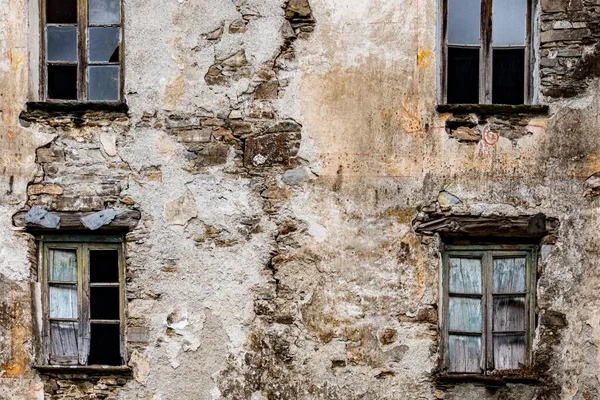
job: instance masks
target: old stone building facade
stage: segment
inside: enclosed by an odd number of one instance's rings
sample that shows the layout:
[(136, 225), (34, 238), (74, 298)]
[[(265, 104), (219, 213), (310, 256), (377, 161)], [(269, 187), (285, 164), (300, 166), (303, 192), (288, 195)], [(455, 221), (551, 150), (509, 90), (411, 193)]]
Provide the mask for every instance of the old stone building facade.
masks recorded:
[[(444, 0), (122, 0), (122, 35), (121, 58), (108, 66), (122, 69), (121, 102), (51, 102), (46, 96), (48, 81), (44, 18), (51, 5), (37, 0), (0, 0), (0, 308), (0, 399), (255, 399), (541, 399), (591, 400), (600, 398), (600, 243), (600, 2), (596, 0), (532, 0), (527, 3), (530, 20), (530, 72), (525, 104), (509, 106), (444, 104)], [(479, 334), (489, 355), (478, 373), (452, 374), (448, 337), (452, 335), (452, 282), (448, 290), (448, 249), (494, 254), (494, 249), (527, 249), (527, 298), (524, 364), (506, 373), (494, 373), (491, 329)], [(74, 291), (76, 342), (55, 345), (77, 347), (67, 363), (57, 360), (53, 332), (51, 285)], [(107, 241), (119, 257), (119, 280), (94, 280), (88, 248)], [(77, 254), (73, 281), (50, 277), (53, 242)], [(114, 288), (122, 313), (93, 322), (95, 288)], [(105, 348), (96, 326), (115, 326), (118, 362), (97, 367)], [(487, 327), (499, 312), (475, 293), (464, 297), (483, 301)], [(87, 93), (79, 84), (78, 96), (96, 96), (91, 85)], [(79, 14), (87, 7), (95, 0), (78, 0)], [(88, 50), (80, 40), (79, 57)]]

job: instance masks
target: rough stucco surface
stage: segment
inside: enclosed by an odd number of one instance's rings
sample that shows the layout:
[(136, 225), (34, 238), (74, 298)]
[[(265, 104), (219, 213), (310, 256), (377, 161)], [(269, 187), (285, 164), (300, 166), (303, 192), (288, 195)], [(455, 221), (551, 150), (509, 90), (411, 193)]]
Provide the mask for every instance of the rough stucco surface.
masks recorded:
[[(129, 112), (92, 112), (77, 116), (25, 112), (27, 101), (37, 100), (33, 93), (37, 56), (29, 36), (39, 21), (26, 0), (0, 0), (0, 219), (0, 399), (331, 399), (594, 399), (600, 397), (600, 339), (598, 249), (600, 177), (600, 107), (598, 2), (545, 0), (540, 3), (538, 42), (542, 69), (536, 92), (550, 114), (477, 119), (466, 136), (458, 136), (446, 124), (464, 117), (437, 113), (437, 2), (430, 0), (291, 0), (125, 0), (125, 97)], [(438, 325), (440, 238), (418, 235), (414, 228), (427, 212), (440, 207), (448, 214), (510, 216), (544, 214), (561, 222), (557, 235), (541, 244), (539, 260), (533, 370), (542, 377), (538, 384), (510, 384), (494, 389), (475, 382), (441, 386), (434, 378), (439, 366)], [(48, 376), (32, 368), (39, 351), (35, 322), (39, 291), (34, 237), (12, 226), (12, 214), (35, 205), (59, 211), (141, 210), (142, 220), (127, 236), (127, 351), (134, 376)]]

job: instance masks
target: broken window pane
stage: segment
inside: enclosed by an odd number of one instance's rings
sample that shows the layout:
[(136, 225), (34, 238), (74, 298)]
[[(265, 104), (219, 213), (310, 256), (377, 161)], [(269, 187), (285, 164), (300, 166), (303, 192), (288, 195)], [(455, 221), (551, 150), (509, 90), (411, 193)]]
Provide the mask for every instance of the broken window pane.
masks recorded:
[(49, 26), (47, 29), (47, 57), (48, 61), (77, 62), (78, 55), (77, 44), (77, 27), (63, 27)]
[(448, 44), (479, 45), (480, 41), (480, 27), (481, 5), (480, 0), (448, 0)]
[(451, 297), (449, 300), (449, 329), (453, 331), (480, 332), (482, 322), (481, 299)]
[(493, 281), (493, 293), (517, 293), (526, 291), (526, 258), (494, 258)]
[(88, 92), (89, 96), (89, 100), (96, 101), (111, 101), (118, 100), (119, 96), (119, 66), (89, 66), (89, 88)]
[(119, 304), (120, 294), (119, 287), (90, 287), (90, 317), (94, 319), (120, 320)]
[(481, 336), (475, 336), (449, 335), (449, 354), (450, 366), (449, 368), (451, 372), (481, 372), (480, 364), (481, 354)]
[(495, 104), (524, 104), (524, 98), (525, 60), (525, 49), (493, 49), (493, 69), (492, 102)]
[(516, 369), (521, 368), (525, 364), (526, 344), (524, 335), (495, 335), (493, 340), (494, 344), (494, 366), (496, 370)]
[(46, 0), (46, 23), (77, 23), (77, 0)]
[(48, 96), (50, 99), (54, 99), (77, 100), (77, 66), (48, 65)]
[(76, 285), (54, 285), (49, 287), (49, 304), (50, 312), (49, 314), (50, 318), (78, 318), (78, 310), (77, 287)]
[(89, 252), (90, 264), (90, 282), (95, 283), (119, 283), (118, 255), (118, 251), (114, 250), (92, 250)]
[(94, 28), (89, 28), (89, 61), (94, 62), (119, 62), (120, 27), (96, 27)]
[(494, 46), (525, 46), (526, 28), (527, 6), (527, 0), (503, 0), (501, 1), (493, 1), (492, 22), (492, 40)]
[(50, 322), (50, 353), (54, 359), (69, 358), (77, 359), (78, 355), (78, 323), (74, 322)]
[(524, 297), (494, 297), (493, 302), (493, 327), (494, 331), (524, 331), (526, 328), (526, 305)]
[(51, 282), (77, 282), (77, 259), (76, 250), (49, 249), (48, 272), (48, 280)]
[(449, 261), (449, 291), (452, 293), (461, 293), (478, 294), (482, 293), (482, 284), (481, 263), (481, 259), (451, 258)]
[(448, 76), (447, 101), (451, 104), (477, 104), (479, 101), (479, 49), (455, 48), (448, 48)]
[(120, 324), (97, 324), (91, 323), (91, 331), (90, 350), (88, 360), (88, 364), (93, 365), (121, 365), (120, 344)]
[(89, 8), (89, 24), (119, 24), (121, 19), (120, 0), (88, 0)]

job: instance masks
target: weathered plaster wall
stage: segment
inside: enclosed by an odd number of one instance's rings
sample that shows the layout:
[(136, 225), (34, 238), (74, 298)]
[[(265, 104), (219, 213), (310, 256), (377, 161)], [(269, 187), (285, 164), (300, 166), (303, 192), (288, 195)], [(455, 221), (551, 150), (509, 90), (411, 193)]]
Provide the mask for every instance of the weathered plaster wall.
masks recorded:
[[(540, 99), (550, 106), (550, 115), (479, 116), (464, 130), (445, 129), (473, 117), (437, 113), (437, 2), (432, 0), (315, 0), (147, 1), (125, 0), (126, 89), (127, 112), (95, 112), (62, 115), (25, 111), (36, 58), (24, 27), (37, 22), (26, 1), (0, 0), (0, 55), (0, 161), (0, 399), (75, 398), (168, 399), (592, 399), (598, 397), (600, 367), (598, 305), (598, 219), (600, 102), (598, 74), (599, 3), (591, 1), (542, 0), (540, 18)], [(539, 386), (510, 384), (493, 390), (476, 384), (438, 385), (434, 378), (438, 361), (439, 238), (415, 234), (417, 224), (435, 208), (451, 213), (512, 216), (543, 213), (560, 221), (559, 234), (544, 241), (540, 258), (534, 369), (543, 377)], [(32, 237), (12, 228), (11, 215), (34, 204), (49, 210), (90, 211), (108, 208), (141, 210), (143, 220), (127, 237), (127, 338), (133, 377), (41, 376), (31, 368), (36, 352), (32, 282), (38, 281)]]

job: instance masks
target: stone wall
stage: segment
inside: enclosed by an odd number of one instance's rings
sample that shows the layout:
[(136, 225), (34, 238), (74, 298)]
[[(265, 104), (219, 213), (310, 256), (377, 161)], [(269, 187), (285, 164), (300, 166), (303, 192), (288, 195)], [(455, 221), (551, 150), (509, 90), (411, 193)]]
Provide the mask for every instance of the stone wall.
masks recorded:
[[(1, 39), (0, 80), (0, 289), (0, 399), (355, 399), (592, 399), (598, 397), (600, 322), (598, 318), (598, 224), (600, 99), (598, 73), (599, 4), (589, 1), (542, 0), (539, 15), (539, 82), (535, 89), (545, 107), (503, 111), (482, 108), (466, 112), (437, 109), (437, 2), (430, 0), (337, 0), (125, 1), (125, 88), (127, 109), (54, 111), (31, 105), (37, 59), (25, 26), (38, 24), (33, 5), (23, 0), (0, 0)], [(542, 215), (557, 223), (540, 242), (533, 372), (537, 382), (442, 382), (439, 378), (439, 272), (442, 238), (417, 231), (420, 223), (434, 215), (497, 218)], [(54, 211), (139, 210), (142, 220), (126, 237), (127, 350), (132, 374), (51, 374), (32, 368), (40, 349), (35, 326), (39, 276), (34, 236), (12, 225), (12, 215), (35, 206)]]

